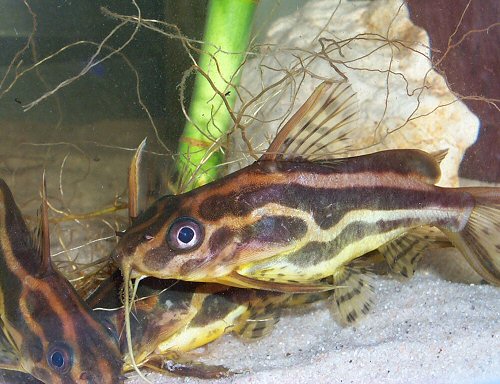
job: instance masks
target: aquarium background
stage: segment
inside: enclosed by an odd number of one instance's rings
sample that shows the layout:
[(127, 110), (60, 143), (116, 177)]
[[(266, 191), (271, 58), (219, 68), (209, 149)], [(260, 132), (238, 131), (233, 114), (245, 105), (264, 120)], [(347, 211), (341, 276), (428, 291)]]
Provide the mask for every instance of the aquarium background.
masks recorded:
[[(120, 22), (102, 12), (102, 7), (121, 15), (135, 15), (138, 11), (130, 1), (28, 1), (0, 0), (0, 175), (12, 187), (15, 198), (33, 226), (36, 221), (42, 170), (46, 169), (50, 201), (54, 208), (50, 217), (63, 218), (67, 215), (80, 215), (122, 205), (127, 201), (127, 169), (134, 150), (144, 137), (149, 137), (153, 148), (167, 157), (175, 151), (185, 120), (181, 107), (179, 84), (191, 61), (178, 40), (141, 28), (122, 52), (126, 59), (118, 54), (92, 68), (86, 74), (26, 111), (29, 104), (62, 82), (77, 75), (95, 52), (96, 45), (80, 44), (52, 57), (13, 82), (14, 76), (67, 45), (84, 40), (99, 44)], [(287, 313), (271, 336), (248, 345), (230, 336), (190, 355), (191, 359), (229, 366), (249, 373), (217, 382), (271, 382), (336, 383), (380, 381), (398, 383), (494, 382), (500, 379), (500, 320), (497, 288), (479, 284), (478, 277), (461, 265), (454, 252), (445, 252), (427, 259), (414, 279), (403, 284), (395, 279), (378, 279), (376, 285), (377, 303), (372, 313), (355, 327), (342, 328), (332, 321), (328, 308), (320, 306), (307, 313)], [(500, 35), (499, 3), (493, 0), (469, 1), (440, 0), (431, 3), (412, 0), (407, 3), (411, 20), (429, 33), (433, 61), (439, 62), (457, 25), (460, 25), (450, 43), (460, 42), (436, 68), (445, 76), (452, 91), (464, 96), (464, 103), (480, 119), (478, 141), (468, 149), (459, 170), (462, 184), (500, 183), (499, 87), (500, 56), (498, 50)], [(115, 231), (127, 226), (126, 211), (118, 209), (94, 219), (62, 220), (52, 225), (53, 258), (63, 269), (77, 260), (87, 261), (106, 256), (115, 243)], [(263, 1), (258, 6), (255, 24), (254, 52), (266, 53), (260, 44), (289, 17), (316, 8), (333, 10), (338, 6), (371, 6), (370, 1)], [(138, 1), (143, 18), (160, 20), (177, 25), (182, 34), (196, 40), (202, 40), (207, 1)], [(126, 25), (105, 44), (117, 48), (133, 35), (134, 25)], [(192, 77), (186, 83), (186, 105), (190, 101)], [(295, 27), (299, 31), (315, 21), (308, 19)], [(166, 379), (154, 374), (147, 377), (159, 383)], [(16, 56), (25, 47), (31, 35), (34, 43)], [(70, 278), (78, 278), (78, 273), (66, 270)], [(139, 79), (140, 101), (137, 95), (137, 75)], [(112, 51), (103, 48), (103, 56)], [(141, 381), (132, 377), (131, 383)], [(171, 379), (180, 383), (185, 379)]]

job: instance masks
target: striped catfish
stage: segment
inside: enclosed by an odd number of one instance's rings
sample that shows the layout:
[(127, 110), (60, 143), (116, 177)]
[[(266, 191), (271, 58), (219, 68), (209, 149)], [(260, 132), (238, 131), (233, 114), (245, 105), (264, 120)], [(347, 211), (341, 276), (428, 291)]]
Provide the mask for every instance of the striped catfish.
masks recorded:
[[(87, 303), (94, 309), (101, 322), (109, 325), (119, 337), (120, 348), (124, 358), (124, 371), (146, 367), (163, 372), (167, 371), (176, 375), (215, 378), (229, 375), (233, 372), (222, 366), (211, 366), (189, 360), (187, 353), (211, 342), (224, 335), (232, 332), (242, 338), (250, 340), (262, 337), (268, 334), (279, 319), (282, 308), (294, 306), (302, 306), (331, 296), (331, 291), (315, 293), (295, 294), (249, 289), (244, 289), (211, 283), (201, 283), (149, 278), (143, 280), (136, 290), (133, 304), (130, 311), (127, 307), (128, 299), (122, 304), (123, 280), (120, 271), (116, 270), (108, 279), (104, 280), (88, 299)], [(133, 158), (129, 173), (129, 215), (134, 218), (145, 208), (152, 194), (158, 194), (158, 190), (147, 190), (146, 185), (157, 184), (148, 179), (144, 159), (145, 142), (143, 142)]]
[(500, 285), (500, 188), (443, 188), (435, 186), (440, 176), (439, 162), (447, 152), (430, 154), (414, 149), (387, 150), (356, 157), (336, 158), (331, 155), (338, 146), (355, 139), (351, 127), (356, 115), (355, 95), (348, 84), (325, 82), (319, 86), (301, 107), (280, 130), (266, 152), (254, 163), (220, 179), (185, 193), (161, 197), (134, 221), (121, 238), (113, 256), (126, 276), (146, 276), (228, 284), (233, 286), (297, 292), (335, 289), (335, 302), (343, 318), (349, 322), (368, 310), (370, 303), (370, 285), (366, 278), (365, 269), (357, 265), (357, 259), (368, 252), (378, 249), (393, 269), (405, 275), (412, 275), (416, 263), (428, 241), (422, 234), (422, 226), (436, 226), (464, 255), (472, 267), (490, 284)]
[[(37, 379), (28, 379), (26, 374), (24, 382), (39, 382), (56, 384), (85, 383), (91, 384), (124, 382), (121, 375), (122, 359), (116, 340), (107, 328), (98, 321), (90, 308), (80, 298), (69, 282), (53, 268), (51, 263), (45, 183), (42, 189), (43, 199), (41, 213), (41, 222), (38, 239), (34, 240), (26, 225), (6, 183), (0, 179), (0, 313), (3, 344), (11, 348), (2, 348), (2, 355), (0, 359), (0, 369), (4, 369), (23, 372)], [(23, 375), (7, 375), (13, 382)]]
[[(222, 377), (235, 373), (223, 366), (213, 366), (191, 361), (187, 353), (232, 332), (245, 340), (254, 340), (267, 335), (278, 321), (283, 308), (301, 306), (330, 297), (330, 292), (295, 294), (237, 288), (211, 283), (199, 283), (149, 278), (143, 280), (138, 288), (130, 316), (131, 322), (131, 335), (135, 364), (140, 367), (147, 367), (154, 370), (184, 376), (194, 376), (207, 379)], [(120, 339), (121, 350), (125, 360), (124, 371), (133, 370), (125, 334), (125, 322), (126, 312), (120, 300), (123, 281), (120, 271), (116, 271), (110, 278), (104, 281), (88, 300), (101, 320), (113, 326)]]

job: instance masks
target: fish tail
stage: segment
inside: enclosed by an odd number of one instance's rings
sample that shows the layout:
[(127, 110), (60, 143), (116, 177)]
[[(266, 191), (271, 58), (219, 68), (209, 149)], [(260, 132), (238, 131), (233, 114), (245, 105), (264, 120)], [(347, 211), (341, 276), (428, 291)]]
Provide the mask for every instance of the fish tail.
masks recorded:
[(500, 286), (500, 188), (488, 188), (472, 187), (470, 188), (460, 188), (461, 191), (468, 193), (474, 198), (475, 204), (466, 224), (462, 230), (458, 232), (454, 232), (444, 231), (452, 242), (464, 255), (469, 263), (482, 278), (494, 285)]

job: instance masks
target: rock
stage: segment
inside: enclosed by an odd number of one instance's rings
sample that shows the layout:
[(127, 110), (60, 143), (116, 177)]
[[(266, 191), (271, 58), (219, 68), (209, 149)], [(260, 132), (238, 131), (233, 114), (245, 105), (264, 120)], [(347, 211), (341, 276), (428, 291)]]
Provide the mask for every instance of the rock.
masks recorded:
[[(258, 53), (245, 64), (242, 80), (242, 106), (267, 86), (282, 81), (280, 85), (267, 92), (246, 108), (244, 114), (251, 117), (242, 119), (247, 137), (259, 153), (264, 150), (280, 125), (302, 104), (316, 86), (324, 79), (342, 80), (341, 74), (346, 77), (357, 94), (359, 110), (356, 132), (357, 150), (351, 155), (393, 148), (418, 148), (431, 152), (448, 148), (449, 152), (441, 165), (443, 174), (440, 185), (458, 186), (458, 166), (466, 149), (475, 141), (480, 122), (449, 89), (444, 78), (432, 68), (427, 32), (410, 22), (407, 8), (400, 0), (386, 1), (359, 1), (347, 2), (327, 1), (310, 1), (292, 15), (277, 20), (270, 28)], [(249, 153), (237, 133), (231, 159), (241, 159), (240, 153)], [(252, 160), (247, 156), (246, 160), (234, 164), (232, 168), (238, 168)]]

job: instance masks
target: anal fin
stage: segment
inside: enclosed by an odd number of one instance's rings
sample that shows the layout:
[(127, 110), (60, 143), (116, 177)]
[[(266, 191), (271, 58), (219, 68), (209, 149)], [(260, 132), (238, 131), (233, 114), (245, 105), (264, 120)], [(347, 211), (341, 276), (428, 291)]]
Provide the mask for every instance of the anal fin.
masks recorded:
[(335, 286), (325, 281), (300, 282), (298, 281), (279, 282), (273, 281), (256, 279), (241, 275), (236, 272), (230, 274), (214, 282), (242, 288), (249, 288), (260, 289), (278, 292), (297, 293), (302, 293), (321, 292), (331, 290), (335, 288)]
[(412, 277), (416, 269), (418, 263), (428, 246), (428, 237), (423, 230), (419, 229), (411, 231), (380, 247), (378, 249), (384, 256), (391, 270), (396, 273), (408, 278)]

